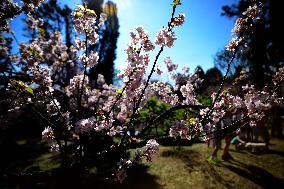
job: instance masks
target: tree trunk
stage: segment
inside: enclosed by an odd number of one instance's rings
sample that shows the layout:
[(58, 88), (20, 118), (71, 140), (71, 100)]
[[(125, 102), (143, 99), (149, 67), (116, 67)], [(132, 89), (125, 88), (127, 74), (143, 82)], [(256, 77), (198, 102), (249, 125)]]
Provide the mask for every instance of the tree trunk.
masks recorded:
[(280, 107), (278, 106), (272, 109), (272, 127), (271, 136), (274, 138), (284, 138), (283, 135), (282, 128), (281, 117), (281, 113), (282, 111)]

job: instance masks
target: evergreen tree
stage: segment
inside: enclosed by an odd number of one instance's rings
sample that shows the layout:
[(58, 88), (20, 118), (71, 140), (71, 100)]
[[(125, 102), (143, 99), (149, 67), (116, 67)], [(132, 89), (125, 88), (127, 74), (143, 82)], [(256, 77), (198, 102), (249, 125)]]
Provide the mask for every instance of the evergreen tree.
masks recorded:
[(98, 64), (90, 70), (90, 78), (93, 82), (95, 88), (96, 86), (96, 81), (99, 73), (100, 74), (104, 75), (107, 84), (113, 84), (114, 72), (115, 72), (114, 67), (114, 61), (116, 58), (117, 40), (119, 36), (119, 31), (118, 33), (119, 26), (117, 14), (117, 9), (116, 4), (110, 1), (106, 2), (103, 7), (103, 0), (90, 0), (92, 1), (87, 1), (88, 7), (94, 10), (98, 15), (102, 12), (107, 13), (107, 20), (104, 27), (99, 32), (101, 36), (99, 43), (91, 47), (97, 52), (98, 52), (99, 56)]

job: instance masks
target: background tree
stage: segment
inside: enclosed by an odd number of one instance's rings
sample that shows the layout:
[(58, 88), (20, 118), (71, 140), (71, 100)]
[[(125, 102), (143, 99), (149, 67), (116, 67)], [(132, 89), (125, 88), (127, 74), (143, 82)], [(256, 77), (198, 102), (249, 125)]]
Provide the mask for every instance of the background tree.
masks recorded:
[(107, 14), (107, 20), (105, 26), (102, 30), (98, 32), (101, 37), (98, 43), (91, 48), (98, 52), (99, 56), (98, 64), (90, 70), (90, 78), (95, 88), (96, 86), (96, 81), (99, 73), (100, 74), (104, 75), (107, 84), (113, 84), (114, 72), (115, 72), (114, 67), (114, 61), (116, 57), (117, 40), (119, 36), (118, 28), (119, 30), (119, 23), (117, 15), (117, 8), (115, 3), (108, 1), (103, 5), (104, 1), (102, 0), (91, 0), (87, 2), (89, 8), (94, 9), (97, 15), (103, 12)]
[(207, 70), (204, 76), (204, 79), (202, 85), (203, 90), (203, 94), (210, 97), (212, 93), (213, 92), (217, 92), (219, 86), (221, 81), (222, 81), (223, 76), (221, 72), (217, 67), (214, 67)]

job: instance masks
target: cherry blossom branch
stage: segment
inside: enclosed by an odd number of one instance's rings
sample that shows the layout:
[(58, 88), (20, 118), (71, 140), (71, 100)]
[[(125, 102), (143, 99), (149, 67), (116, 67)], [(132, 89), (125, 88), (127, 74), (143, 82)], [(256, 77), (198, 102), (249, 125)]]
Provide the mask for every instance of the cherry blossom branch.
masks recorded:
[(147, 88), (151, 77), (154, 71), (155, 67), (156, 64), (159, 57), (163, 50), (164, 46), (162, 46), (159, 51), (157, 55), (156, 56), (153, 66), (149, 75), (148, 76), (148, 77), (145, 87), (144, 87), (140, 96), (136, 104), (136, 107), (134, 104), (133, 111), (133, 112), (128, 125), (127, 126), (127, 130), (125, 131), (120, 143), (121, 144), (123, 143), (126, 137), (127, 131), (129, 129), (129, 125), (131, 125), (135, 117), (136, 113), (137, 109), (138, 111), (139, 105), (140, 103), (146, 90), (146, 88)]
[[(80, 118), (81, 114), (81, 102), (83, 94), (84, 86), (84, 84), (87, 72), (87, 62), (85, 62), (84, 65), (84, 70), (82, 82), (81, 87), (82, 88), (78, 87), (80, 91), (79, 92), (79, 97), (77, 101), (78, 105), (78, 114)], [(88, 40), (87, 31), (85, 31), (85, 52), (87, 58), (88, 55)]]
[[(240, 119), (235, 121), (232, 123), (231, 124), (219, 129), (220, 130), (215, 131), (205, 132), (206, 133), (202, 136), (205, 136), (209, 134), (213, 134), (220, 131), (224, 130), (228, 128), (230, 128), (244, 120), (248, 118), (252, 115), (259, 111), (260, 110), (256, 109), (255, 110), (249, 113), (245, 116)], [(278, 83), (272, 92), (272, 94), (276, 92), (278, 89), (280, 85)], [(270, 96), (269, 96), (263, 101), (266, 102), (269, 100), (270, 100)], [(238, 128), (241, 128), (247, 124), (248, 122), (249, 124), (249, 121), (247, 122), (240, 127)]]
[(162, 46), (159, 51), (157, 55), (156, 56), (155, 60), (150, 73), (148, 76), (145, 86), (142, 91), (140, 96), (136, 104), (135, 108), (133, 112), (133, 115), (135, 115), (137, 110), (138, 110), (139, 107), (145, 92), (147, 87), (148, 87), (151, 77), (155, 70), (155, 67), (160, 56), (164, 49), (164, 46)]
[[(141, 94), (136, 104), (136, 106), (133, 112), (133, 115), (137, 113), (136, 112), (138, 109), (140, 105), (142, 99), (146, 90), (146, 89), (148, 86), (153, 73), (154, 73), (156, 64), (160, 56), (164, 49), (165, 44), (164, 46), (163, 44), (160, 48), (159, 52), (158, 53), (155, 58), (155, 60), (150, 73), (148, 76), (145, 86), (143, 89)], [(172, 24), (172, 23), (174, 20), (174, 16), (176, 9), (177, 4), (174, 4), (173, 7), (170, 20), (168, 23), (168, 31), (171, 31), (173, 27)]]
[[(132, 114), (127, 126), (127, 130), (125, 131), (120, 143), (121, 144), (123, 143), (126, 137), (127, 131), (132, 124), (133, 121), (140, 106), (140, 104), (145, 93), (147, 87), (148, 87), (151, 77), (155, 70), (155, 67), (160, 56), (163, 51), (165, 46), (172, 47), (173, 44), (171, 42), (167, 41), (168, 42), (163, 41), (159, 41), (155, 43), (161, 45), (160, 49), (158, 53), (155, 58), (155, 60), (150, 73), (147, 78), (147, 80), (141, 92), (141, 94), (138, 99), (136, 103), (134, 103)], [(176, 11), (176, 6), (180, 4), (179, 0), (178, 3), (174, 2), (170, 20), (168, 23), (168, 27), (167, 28), (162, 30), (162, 32), (171, 32), (174, 26), (177, 26), (183, 23), (183, 19), (182, 22), (173, 23), (177, 21), (174, 19), (175, 9)], [(162, 35), (160, 32), (158, 35)]]
[(58, 112), (63, 119), (65, 119), (58, 105), (55, 100), (55, 99), (52, 94), (50, 90), (48, 88), (49, 95), (50, 95), (49, 99), (52, 101), (56, 108)]
[(121, 92), (116, 99), (111, 108), (107, 113), (107, 116), (109, 116), (111, 112), (115, 107), (116, 103), (120, 100), (123, 95), (124, 92), (132, 80), (131, 78), (133, 74), (133, 70), (129, 76), (128, 75), (129, 78), (127, 82), (123, 88)]
[(217, 101), (218, 101), (226, 79), (228, 75), (230, 68), (231, 65), (236, 56), (236, 52), (238, 51), (234, 51), (233, 55), (231, 59), (228, 64), (226, 72), (223, 78), (220, 86), (216, 95), (215, 99), (214, 99), (212, 104), (209, 110), (202, 120), (201, 122), (203, 123), (202, 125), (206, 123), (206, 121), (208, 121), (209, 116), (212, 114), (213, 110), (214, 107)]

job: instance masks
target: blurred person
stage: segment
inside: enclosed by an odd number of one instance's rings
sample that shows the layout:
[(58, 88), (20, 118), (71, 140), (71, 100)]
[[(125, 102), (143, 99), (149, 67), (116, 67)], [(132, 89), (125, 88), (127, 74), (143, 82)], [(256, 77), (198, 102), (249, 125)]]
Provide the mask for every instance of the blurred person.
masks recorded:
[(231, 140), (233, 137), (233, 132), (230, 131), (231, 127), (230, 125), (233, 123), (232, 113), (229, 111), (227, 111), (224, 117), (221, 121), (221, 127), (224, 128), (225, 132), (225, 137), (224, 135), (225, 141), (225, 146), (223, 150), (222, 159), (226, 161), (230, 159), (234, 159), (232, 157), (229, 153), (229, 149), (231, 141)]

